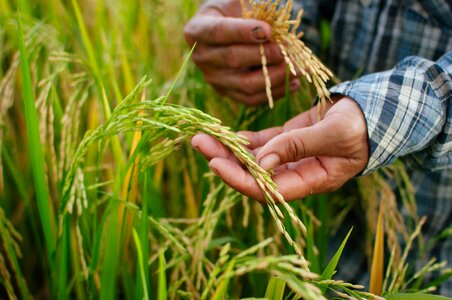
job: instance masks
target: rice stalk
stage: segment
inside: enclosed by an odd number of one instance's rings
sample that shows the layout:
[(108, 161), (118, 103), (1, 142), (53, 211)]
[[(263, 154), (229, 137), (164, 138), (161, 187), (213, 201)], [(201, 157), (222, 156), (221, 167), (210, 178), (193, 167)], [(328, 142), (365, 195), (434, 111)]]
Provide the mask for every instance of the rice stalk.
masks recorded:
[[(136, 149), (142, 137), (142, 132), (137, 130), (134, 134), (130, 151), (129, 157), (133, 162), (132, 166), (128, 169), (124, 178), (122, 182), (122, 189), (121, 193), (124, 200), (130, 203), (134, 204), (136, 203), (138, 184), (138, 172), (140, 159), (140, 155), (134, 155)], [(120, 206), (118, 216), (119, 227), (123, 228), (125, 236), (123, 242), (127, 244), (130, 238), (131, 233), (133, 216), (125, 212), (126, 206)], [(144, 101), (145, 97), (145, 93), (142, 94), (141, 101)], [(127, 256), (128, 249), (126, 247), (124, 256)], [(141, 121), (138, 121), (138, 126), (141, 125)], [(137, 114), (141, 115), (141, 111)]]
[[(295, 20), (291, 20), (291, 15), (293, 0), (281, 1), (283, 0), (265, 0), (261, 1), (253, 0), (249, 0), (249, 7), (245, 2), (245, 0), (241, 0), (242, 14), (243, 18), (250, 18), (265, 21), (272, 27), (272, 39), (278, 45), (291, 73), (296, 76), (300, 73), (307, 81), (315, 86), (319, 99), (319, 116), (321, 116), (326, 106), (327, 100), (331, 101), (329, 92), (326, 86), (326, 82), (335, 75), (324, 65), (300, 39), (304, 33), (297, 33), (304, 10), (299, 11)], [(271, 93), (271, 83), (267, 67), (264, 47), (261, 43), (260, 50), (262, 63), (262, 67), (265, 79), (267, 96), (270, 108), (273, 108), (273, 99)]]
[[(14, 103), (15, 90), (15, 86), (17, 75), (19, 68), (19, 53), (16, 53), (13, 57), (11, 61), (10, 65), (6, 73), (0, 81), (0, 150), (3, 146), (3, 140), (5, 133), (6, 121), (7, 113)], [(2, 157), (0, 154), (0, 194), (4, 193), (3, 192), (3, 168)]]
[[(265, 224), (263, 216), (264, 211), (262, 206), (258, 203), (254, 203), (253, 206), (255, 213), (255, 218), (257, 219), (256, 224), (256, 237), (258, 242), (263, 242), (265, 239), (265, 227), (264, 229)], [(260, 257), (264, 256), (264, 252), (261, 248), (258, 253), (258, 257), (259, 255)]]
[[(197, 222), (181, 231), (164, 223), (165, 219), (161, 219), (154, 225), (166, 227), (165, 239), (174, 241), (174, 243), (181, 243), (185, 249), (184, 256), (174, 256), (166, 265), (168, 269), (173, 269), (170, 278), (173, 283), (169, 295), (178, 294), (180, 285), (185, 284), (185, 293), (189, 293), (191, 299), (213, 298), (215, 292), (223, 289), (228, 279), (233, 277), (242, 276), (247, 273), (260, 270), (273, 270), (271, 260), (280, 257), (255, 257), (256, 253), (261, 252), (264, 248), (274, 245), (274, 240), (270, 238), (232, 257), (228, 246), (223, 247), (214, 265), (207, 257), (207, 247), (211, 240), (216, 224), (222, 215), (234, 205), (238, 203), (242, 197), (236, 192), (228, 188), (225, 195), (221, 197), (220, 193), (225, 187), (223, 183), (218, 186), (212, 185), (212, 191), (205, 201), (202, 215)], [(293, 276), (298, 276), (297, 285), (292, 281), (291, 285), (295, 286), (306, 285), (304, 289), (298, 288), (305, 296), (308, 292), (312, 297), (306, 299), (318, 299), (310, 294), (316, 291), (315, 283), (304, 282), (299, 279), (310, 280), (317, 277), (307, 270), (307, 261), (296, 256), (281, 257), (277, 274), (286, 274), (293, 271)], [(229, 261), (236, 259), (234, 269), (228, 270), (229, 264), (220, 263), (226, 260), (225, 256), (229, 256)], [(169, 244), (161, 245), (156, 250), (165, 251), (173, 242)], [(156, 260), (157, 255), (153, 255), (152, 261)], [(254, 267), (250, 265), (251, 261), (255, 261)], [(218, 199), (222, 199), (220, 203), (216, 203)], [(228, 196), (229, 191), (234, 194)], [(296, 266), (294, 270), (290, 265)], [(220, 284), (224, 286), (219, 289)], [(171, 251), (181, 251), (175, 249)], [(205, 249), (200, 251), (197, 249)]]
[(395, 269), (392, 274), (392, 279), (391, 283), (388, 288), (388, 292), (399, 292), (402, 287), (404, 281), (407, 274), (406, 273), (408, 268), (407, 259), (412, 247), (414, 240), (420, 235), (422, 226), (427, 221), (426, 217), (423, 217), (419, 222), (413, 233), (411, 235), (408, 240), (401, 258), (399, 262), (395, 265)]
[(231, 247), (230, 243), (228, 243), (221, 249), (220, 253), (219, 258), (215, 264), (213, 269), (210, 273), (209, 279), (207, 282), (206, 287), (203, 292), (201, 296), (201, 300), (206, 300), (209, 295), (209, 291), (211, 291), (214, 287), (215, 282), (217, 281), (217, 277), (220, 275), (225, 263), (230, 259), (229, 251)]
[(7, 267), (6, 267), (4, 258), (2, 254), (0, 252), (0, 275), (2, 279), (1, 283), (6, 291), (7, 295), (8, 295), (9, 299), (17, 299), (14, 289), (13, 284), (11, 281), (11, 276)]
[[(141, 270), (137, 270), (135, 276), (137, 283), (136, 282), (135, 293), (137, 298), (143, 294), (142, 290), (149, 289), (150, 283), (150, 271), (148, 266), (147, 261), (149, 257), (150, 248), (149, 229), (149, 207), (152, 203), (149, 182), (149, 173), (144, 174), (143, 187), (141, 214), (141, 217), (138, 226), (139, 229), (138, 234), (138, 238), (142, 246), (142, 251), (141, 258), (143, 266), (140, 267)], [(144, 277), (144, 282), (140, 285), (137, 277)], [(144, 273), (143, 275), (140, 273)]]
[[(102, 141), (122, 133), (141, 131), (147, 131), (152, 132), (148, 142), (158, 142), (152, 146), (153, 151), (152, 160), (147, 167), (170, 154), (178, 143), (200, 132), (213, 136), (230, 149), (247, 168), (257, 182), (265, 196), (269, 209), (278, 229), (285, 237), (288, 242), (294, 249), (298, 255), (302, 256), (301, 247), (297, 244), (286, 230), (284, 224), (284, 216), (277, 202), (285, 209), (294, 225), (305, 235), (307, 229), (279, 192), (269, 173), (263, 169), (255, 162), (254, 158), (245, 148), (247, 141), (242, 137), (235, 134), (227, 127), (222, 126), (220, 121), (198, 110), (181, 106), (164, 103), (167, 97), (162, 97), (153, 101), (143, 101), (139, 103), (132, 103), (133, 98), (151, 83), (143, 79), (126, 99), (116, 107), (111, 116), (106, 122), (84, 138), (75, 153), (72, 165), (67, 175), (63, 190), (63, 200), (60, 209), (60, 220), (65, 213), (69, 212), (76, 201), (76, 194), (81, 192), (72, 185), (76, 180), (76, 171), (91, 144)], [(163, 138), (160, 143), (159, 138)]]
[[(227, 294), (228, 285), (231, 278), (231, 276), (228, 276), (224, 274), (219, 278), (222, 278), (218, 281), (220, 282), (217, 288), (213, 294), (211, 299), (214, 300), (221, 300), (225, 298)], [(235, 259), (231, 259), (228, 264), (227, 267), (226, 272), (228, 272), (232, 271), (235, 265)]]
[[(394, 251), (393, 260), (395, 261), (393, 266), (397, 265), (400, 261), (402, 253), (402, 244), (407, 242), (414, 229), (409, 228), (402, 212), (399, 208), (396, 196), (391, 186), (387, 181), (386, 176), (400, 183), (406, 175), (406, 172), (402, 164), (398, 161), (395, 165), (385, 169), (381, 172), (375, 172), (367, 176), (359, 178), (358, 183), (359, 191), (363, 201), (362, 202), (366, 212), (366, 220), (368, 231), (368, 236), (366, 240), (366, 251), (369, 261), (369, 265), (371, 264), (370, 260), (372, 255), (372, 239), (375, 235), (377, 228), (375, 221), (378, 217), (379, 208), (377, 203), (381, 203), (384, 207), (383, 216), (385, 220), (384, 225), (384, 232), (387, 237), (388, 248)], [(418, 222), (417, 209), (414, 200), (410, 198), (402, 202), (402, 206), (408, 214), (408, 220), (412, 220), (416, 225)], [(412, 186), (404, 180), (405, 184), (398, 187), (407, 191), (402, 193), (410, 194)]]
[(269, 103), (269, 107), (272, 108), (274, 107), (274, 102), (271, 90), (271, 82), (268, 69), (267, 66), (267, 59), (265, 53), (265, 49), (262, 43), (259, 46), (260, 51), (262, 68), (265, 80), (266, 89), (266, 93)]
[[(76, 0), (71, 1), (73, 7), (77, 22), (78, 27), (80, 31), (81, 36), (86, 53), (87, 51), (89, 66), (92, 71), (96, 85), (99, 100), (101, 101), (104, 112), (104, 114), (107, 119), (110, 118), (111, 112), (110, 104), (107, 98), (105, 87), (102, 78), (98, 61), (99, 61), (96, 56), (90, 39), (88, 33), (87, 28), (85, 23), (79, 6)], [(115, 156), (116, 163), (123, 166), (124, 159), (121, 147), (118, 139), (115, 135), (111, 140), (112, 144), (113, 152)]]
[(245, 228), (247, 228), (249, 224), (250, 212), (250, 204), (247, 198), (248, 197), (242, 196), (242, 204), (244, 213), (243, 216), (242, 226)]
[[(26, 281), (22, 274), (21, 268), (19, 264), (18, 258), (22, 257), (22, 255), (19, 244), (22, 240), (21, 236), (14, 227), (12, 223), (5, 216), (4, 210), (0, 207), (0, 239), (1, 243), (0, 252), (0, 270), (1, 280), (0, 284), (3, 284), (10, 299), (16, 299), (16, 292), (15, 287), (18, 287), (22, 299), (30, 299), (31, 297)], [(11, 273), (12, 273), (16, 281), (16, 284), (13, 283)], [(9, 269), (7, 265), (7, 264), (9, 264)]]
[(405, 280), (404, 285), (404, 289), (408, 289), (413, 282), (414, 284), (416, 280), (421, 280), (429, 273), (433, 273), (431, 272), (446, 270), (447, 265), (447, 261), (438, 262), (437, 263), (436, 258), (432, 258), (420, 269), (413, 275), (409, 279)]

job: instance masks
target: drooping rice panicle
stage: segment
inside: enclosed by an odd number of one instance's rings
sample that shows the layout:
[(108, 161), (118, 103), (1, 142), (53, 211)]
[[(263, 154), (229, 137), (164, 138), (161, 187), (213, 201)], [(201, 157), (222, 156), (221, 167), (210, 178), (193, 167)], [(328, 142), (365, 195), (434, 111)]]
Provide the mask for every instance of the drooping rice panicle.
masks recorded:
[[(105, 124), (99, 127), (83, 139), (75, 154), (72, 165), (66, 178), (63, 191), (63, 201), (60, 207), (61, 217), (67, 212), (71, 212), (74, 203), (79, 203), (77, 207), (80, 215), (82, 206), (86, 207), (86, 201), (81, 202), (77, 195), (84, 195), (83, 180), (77, 180), (77, 170), (91, 144), (105, 140), (120, 133), (142, 131), (149, 131), (153, 133), (150, 141), (155, 141), (152, 148), (154, 161), (142, 159), (148, 163), (147, 167), (172, 153), (177, 144), (199, 132), (205, 133), (214, 137), (230, 149), (256, 180), (264, 195), (270, 211), (278, 229), (285, 237), (288, 242), (294, 249), (298, 255), (302, 256), (301, 248), (285, 229), (283, 213), (277, 203), (285, 209), (294, 225), (301, 230), (302, 234), (306, 234), (306, 228), (290, 206), (286, 203), (283, 197), (279, 192), (269, 173), (257, 164), (254, 157), (244, 148), (247, 143), (245, 138), (234, 133), (227, 127), (221, 125), (221, 121), (196, 109), (170, 104), (164, 104), (160, 101), (143, 101), (135, 104), (132, 100), (151, 82), (143, 79), (126, 99), (119, 104)], [(74, 187), (76, 182), (80, 183), (79, 188)]]
[[(302, 32), (296, 34), (301, 22), (303, 10), (299, 10), (296, 20), (291, 20), (291, 16), (293, 0), (281, 1), (283, 0), (265, 0), (261, 1), (255, 0), (250, 0), (248, 5), (244, 2), (247, 0), (240, 0), (242, 7), (242, 16), (245, 18), (251, 18), (261, 20), (267, 22), (272, 28), (272, 39), (278, 45), (285, 60), (292, 74), (296, 76), (301, 75), (305, 77), (307, 81), (314, 84), (319, 98), (319, 117), (323, 113), (327, 100), (331, 101), (329, 92), (326, 86), (326, 82), (335, 75), (324, 65), (300, 39)], [(262, 59), (262, 67), (265, 79), (266, 87), (266, 91), (270, 107), (273, 108), (273, 98), (271, 94), (271, 83), (266, 64), (266, 60), (264, 47), (261, 43), (260, 48), (260, 52)]]
[[(316, 241), (310, 241), (288, 224), (292, 215), (283, 205), (270, 203), (267, 214), (265, 205), (247, 199), (221, 182), (186, 143), (196, 130), (214, 135), (242, 157), (251, 168), (256, 167), (248, 160), (243, 140), (215, 119), (187, 107), (193, 107), (222, 118), (223, 124), (234, 124), (234, 130), (283, 121), (285, 114), (277, 118), (261, 109), (248, 109), (237, 119), (234, 104), (220, 103), (192, 64), (180, 69), (186, 80), (172, 80), (186, 52), (183, 39), (177, 39), (183, 25), (194, 13), (200, 0), (174, 1), (113, 1), (107, 6), (86, 1), (80, 1), (81, 22), (85, 24), (96, 62), (91, 61), (85, 48), (87, 39), (82, 37), (71, 5), (62, 5), (57, 1), (29, 2), (31, 15), (23, 15), (25, 40), (32, 77), (31, 85), (37, 102), (39, 132), (45, 156), (44, 170), (53, 208), (63, 206), (65, 218), (55, 251), (56, 267), (54, 272), (48, 272), (48, 260), (40, 258), (46, 251), (35, 203), (36, 186), (29, 184), (32, 164), (26, 159), (29, 149), (24, 142), (23, 108), (17, 50), (17, 16), (8, 8), (11, 1), (0, 0), (0, 144), (4, 166), (0, 173), (6, 183), (0, 191), (0, 198), (5, 200), (0, 208), (0, 289), (11, 297), (31, 298), (30, 294), (46, 298), (56, 297), (81, 299), (92, 298), (146, 298), (146, 281), (150, 299), (159, 295), (154, 283), (158, 273), (167, 279), (159, 290), (168, 289), (168, 299), (212, 299), (217, 290), (224, 291), (224, 298), (238, 298), (244, 295), (255, 295), (265, 287), (264, 276), (277, 277), (286, 282), (286, 291), (305, 299), (324, 299), (323, 288), (327, 287), (345, 298), (368, 299), (370, 294), (359, 291), (360, 287), (340, 281), (320, 281), (307, 260), (297, 255), (286, 255), (288, 240), (305, 252), (308, 247), (316, 248)], [(309, 222), (308, 232), (320, 241), (322, 228), (333, 234), (356, 198), (347, 194), (351, 201), (328, 196), (320, 211), (337, 203), (347, 202), (347, 209), (331, 209), (335, 220), (318, 217), (322, 225), (316, 228), (317, 203), (309, 201), (294, 203), (293, 207)], [(395, 198), (386, 197), (386, 191), (371, 181), (366, 185), (375, 185), (376, 195), (385, 198), (389, 221), (385, 230), (390, 230), (388, 245), (410, 237), (412, 231), (401, 226), (402, 219), (396, 214)], [(399, 291), (430, 291), (435, 287), (419, 286), (420, 278), (430, 278), (423, 274), (440, 269), (450, 274), (450, 269), (443, 269), (444, 264), (431, 261), (411, 277), (406, 261), (399, 274), (402, 284), (396, 286)], [(146, 90), (152, 99), (163, 92), (172, 94), (139, 105), (138, 91), (120, 102), (143, 74), (151, 74), (154, 84)], [(310, 103), (313, 96), (309, 88), (299, 94), (305, 101), (281, 103), (281, 108), (297, 114)], [(289, 58), (288, 46), (282, 38), (281, 49), (291, 70), (305, 76), (314, 86), (321, 86), (307, 69), (300, 70)], [(265, 173), (255, 169), (254, 173), (265, 194), (279, 202)], [(129, 223), (139, 232), (143, 255), (134, 255), (136, 246), (127, 236)], [(416, 214), (412, 191), (401, 194), (405, 212)], [(275, 14), (282, 6), (258, 6), (256, 2), (252, 7), (267, 15)], [(285, 23), (295, 36), (301, 18)], [(394, 168), (396, 182), (406, 185), (407, 177)], [(199, 199), (195, 214), (188, 214), (187, 203)], [(185, 185), (193, 185), (193, 199), (188, 199)], [(111, 148), (112, 135), (120, 141), (120, 148)], [(101, 108), (106, 104), (117, 112), (110, 115)], [(159, 253), (164, 253), (165, 267), (159, 267)], [(110, 228), (119, 228), (120, 219), (127, 223), (117, 233)], [(394, 258), (389, 274), (400, 267)], [(246, 284), (259, 277), (256, 289)], [(117, 158), (123, 156), (129, 158), (126, 167)], [(22, 276), (31, 270), (40, 276)], [(282, 12), (287, 15), (292, 8), (288, 4)], [(322, 261), (323, 249), (319, 247), (318, 261)], [(124, 218), (119, 217), (118, 210), (124, 208)], [(268, 213), (276, 220), (274, 224), (268, 220)], [(134, 152), (134, 135), (139, 143)], [(312, 54), (306, 49), (301, 49), (304, 55)], [(112, 262), (122, 267), (109, 268)], [(92, 72), (97, 62), (100, 70)], [(103, 84), (95, 84), (98, 76)], [(184, 181), (187, 173), (191, 181)], [(138, 141), (140, 131), (144, 137)], [(324, 79), (326, 72), (318, 77)]]

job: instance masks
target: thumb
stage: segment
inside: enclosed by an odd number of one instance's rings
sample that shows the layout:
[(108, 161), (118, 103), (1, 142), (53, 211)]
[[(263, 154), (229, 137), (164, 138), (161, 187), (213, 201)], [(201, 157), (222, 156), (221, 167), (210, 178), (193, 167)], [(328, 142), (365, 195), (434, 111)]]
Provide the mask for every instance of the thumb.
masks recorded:
[(276, 136), (261, 148), (256, 157), (257, 161), (263, 168), (267, 170), (275, 168), (286, 163), (299, 161), (304, 158), (315, 156), (331, 156), (335, 157), (342, 156), (348, 156), (358, 150), (352, 136), (349, 137), (334, 124), (336, 122), (328, 122), (331, 124), (326, 124), (318, 123), (311, 127), (294, 129)]

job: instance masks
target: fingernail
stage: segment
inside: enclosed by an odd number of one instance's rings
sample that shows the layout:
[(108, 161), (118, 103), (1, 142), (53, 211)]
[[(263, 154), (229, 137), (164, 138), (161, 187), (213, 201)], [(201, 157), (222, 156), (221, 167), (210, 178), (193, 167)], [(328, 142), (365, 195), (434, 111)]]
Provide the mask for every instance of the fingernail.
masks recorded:
[(272, 153), (265, 156), (261, 159), (259, 163), (262, 168), (266, 170), (269, 170), (273, 168), (280, 163), (280, 159), (278, 155), (273, 153)]
[(219, 176), (219, 172), (216, 168), (210, 167), (211, 170), (218, 176)]
[(192, 143), (192, 148), (194, 148), (197, 152), (201, 152), (200, 147), (196, 145), (193, 145)]
[(262, 42), (267, 40), (267, 35), (262, 27), (258, 26), (259, 27), (255, 27), (252, 31), (252, 34), (254, 38), (258, 41)]
[(300, 85), (300, 81), (297, 79), (293, 80), (292, 80), (290, 84), (290, 90), (293, 92), (299, 89)]

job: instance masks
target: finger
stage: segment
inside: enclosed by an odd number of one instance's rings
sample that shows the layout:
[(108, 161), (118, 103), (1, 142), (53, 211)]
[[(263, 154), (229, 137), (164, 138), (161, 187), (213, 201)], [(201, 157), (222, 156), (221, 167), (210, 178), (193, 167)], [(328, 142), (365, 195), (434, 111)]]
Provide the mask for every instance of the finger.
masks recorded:
[[(268, 102), (268, 98), (267, 94), (265, 90), (250, 95), (245, 93), (229, 89), (222, 88), (218, 88), (214, 86), (215, 90), (221, 94), (226, 96), (230, 98), (235, 101), (251, 106), (258, 106)], [(281, 85), (278, 87), (271, 89), (273, 99), (276, 100), (283, 98), (286, 94), (286, 89), (285, 85)], [(289, 92), (294, 92), (299, 89), (300, 84), (299, 80), (295, 79), (290, 85)]]
[[(233, 1), (227, 0), (223, 1), (213, 0), (211, 1), (204, 1), (204, 4), (199, 8), (198, 14), (203, 15), (227, 16), (234, 17), (238, 17), (242, 16), (242, 4), (238, 1)], [(246, 2), (248, 9), (250, 6)]]
[(187, 42), (192, 46), (195, 42), (204, 43), (208, 45), (226, 45), (238, 43), (242, 44), (253, 43), (262, 43), (268, 40), (271, 36), (271, 28), (269, 24), (265, 22), (253, 19), (247, 19), (226, 17), (210, 16), (201, 16), (194, 17), (185, 27), (184, 31)]
[[(234, 44), (234, 45), (215, 47), (208, 47), (201, 45), (198, 46), (192, 56), (193, 61), (198, 65), (207, 65), (211, 67), (237, 69), (247, 68), (261, 65), (261, 57), (259, 47), (260, 46), (248, 44)], [(278, 46), (274, 43), (267, 42), (264, 47), (268, 65), (278, 64), (282, 63), (284, 59)]]
[[(327, 160), (336, 160), (329, 163), (324, 161), (320, 163), (318, 158), (309, 158), (304, 160), (300, 163), (294, 164), (296, 167), (285, 168), (273, 176), (273, 181), (277, 184), (279, 193), (283, 196), (286, 201), (290, 201), (302, 198), (309, 195), (334, 191), (340, 187), (349, 179), (355, 175), (352, 173), (338, 176), (338, 170), (346, 168), (347, 160), (343, 158), (324, 158)], [(264, 202), (265, 198), (260, 187), (250, 173), (235, 162), (222, 158), (215, 158), (210, 161), (209, 166), (227, 185), (245, 195), (254, 199)], [(328, 170), (324, 165), (328, 165)], [(332, 168), (337, 169), (335, 172)]]
[(257, 160), (264, 169), (271, 169), (284, 163), (297, 161), (304, 158), (314, 156), (330, 156), (334, 157), (345, 156), (349, 156), (359, 152), (363, 148), (362, 141), (358, 139), (345, 128), (349, 120), (346, 120), (342, 117), (334, 117), (322, 121), (310, 127), (295, 129), (282, 133), (271, 140), (263, 147), (257, 156)]
[[(309, 158), (303, 161), (303, 167), (306, 171), (303, 173), (295, 169), (288, 167), (280, 171), (273, 176), (273, 181), (278, 185), (278, 190), (287, 202), (288, 201), (299, 199), (309, 195), (319, 193), (321, 189), (327, 181), (327, 173), (318, 163), (315, 158)], [(309, 174), (309, 176), (305, 175), (305, 174)]]
[[(225, 70), (209, 68), (202, 68), (205, 79), (208, 83), (217, 88), (221, 88), (227, 90), (232, 90), (248, 95), (253, 95), (265, 92), (266, 88), (266, 81), (262, 69), (245, 71), (241, 70), (235, 70), (227, 69)], [(268, 69), (272, 88), (277, 89), (281, 87), (285, 87), (287, 77), (286, 72), (286, 66), (284, 62), (278, 65), (269, 66)], [(297, 86), (291, 86), (291, 88), (298, 88), (300, 83), (298, 79), (289, 76), (290, 83)]]
[(207, 160), (211, 160), (216, 157), (227, 159), (238, 163), (238, 160), (228, 148), (216, 139), (206, 134), (197, 134), (192, 138), (191, 143), (192, 147), (204, 155)]
[(249, 131), (241, 131), (237, 133), (246, 137), (249, 143), (248, 148), (253, 149), (255, 149), (261, 147), (266, 144), (269, 140), (282, 133), (284, 129), (280, 126), (278, 127), (274, 127), (255, 132)]
[(272, 177), (278, 186), (278, 190), (286, 201), (296, 200), (314, 194), (335, 191), (356, 174), (355, 169), (351, 170), (349, 167), (349, 162), (346, 158), (312, 157), (293, 164), (289, 164), (289, 167), (282, 169)]
[(254, 199), (260, 200), (264, 200), (263, 194), (259, 186), (256, 181), (247, 170), (243, 169), (240, 165), (230, 160), (222, 158), (215, 158), (210, 161), (209, 166), (225, 183), (234, 189), (245, 195)]
[(285, 132), (292, 131), (290, 130), (301, 128), (313, 126), (318, 121), (317, 116), (318, 116), (317, 107), (314, 107), (309, 110), (304, 112), (303, 112), (286, 122), (283, 127)]

